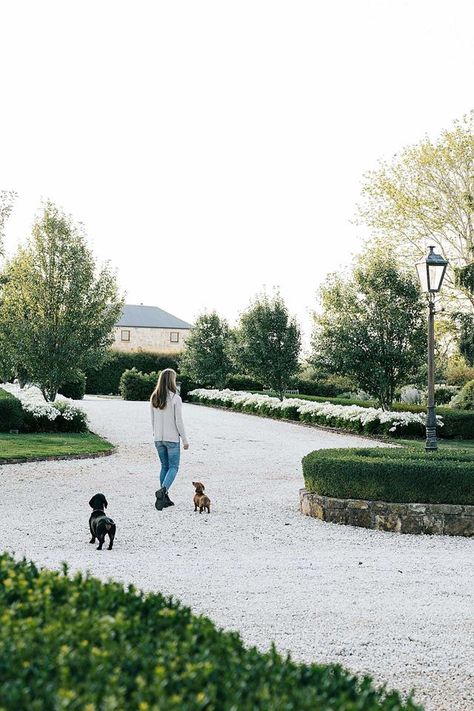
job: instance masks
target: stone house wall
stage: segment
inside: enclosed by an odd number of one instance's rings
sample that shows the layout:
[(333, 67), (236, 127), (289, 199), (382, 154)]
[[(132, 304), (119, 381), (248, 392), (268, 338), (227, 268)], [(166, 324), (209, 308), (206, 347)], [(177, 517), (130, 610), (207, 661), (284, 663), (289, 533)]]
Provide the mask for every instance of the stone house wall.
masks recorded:
[(130, 352), (140, 350), (154, 352), (163, 352), (178, 353), (183, 351), (185, 346), (185, 342), (191, 331), (190, 329), (147, 328), (141, 327), (117, 326), (114, 329), (114, 341), (112, 349), (124, 352)]

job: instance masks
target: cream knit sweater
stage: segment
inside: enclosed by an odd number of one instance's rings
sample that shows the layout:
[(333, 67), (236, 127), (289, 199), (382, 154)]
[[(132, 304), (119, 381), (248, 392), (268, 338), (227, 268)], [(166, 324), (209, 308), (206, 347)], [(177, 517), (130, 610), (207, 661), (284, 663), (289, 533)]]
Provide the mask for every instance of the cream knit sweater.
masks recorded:
[(162, 410), (155, 408), (150, 402), (151, 419), (154, 441), (164, 441), (179, 442), (181, 436), (184, 445), (188, 444), (182, 416), (182, 401), (180, 395), (169, 392), (166, 407)]

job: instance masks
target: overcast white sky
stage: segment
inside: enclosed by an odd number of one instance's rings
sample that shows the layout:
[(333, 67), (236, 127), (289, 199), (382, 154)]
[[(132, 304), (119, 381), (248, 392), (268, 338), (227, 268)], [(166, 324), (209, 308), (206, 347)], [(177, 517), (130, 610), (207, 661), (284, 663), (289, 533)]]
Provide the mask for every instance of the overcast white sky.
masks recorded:
[(157, 305), (191, 322), (203, 309), (214, 309), (233, 321), (257, 291), (277, 285), (308, 333), (317, 288), (327, 273), (348, 262), (359, 248), (360, 230), (351, 225), (363, 173), (426, 133), (434, 136), (473, 107), (474, 46), (473, 42), (474, 6), (471, 0), (328, 0), (324, 2), (297, 0), (174, 0), (93, 0), (0, 0), (0, 188), (17, 190), (20, 196), (7, 229), (7, 250), (11, 254), (27, 234), (42, 196), (51, 198), (84, 223), (97, 258), (113, 261), (128, 302)]

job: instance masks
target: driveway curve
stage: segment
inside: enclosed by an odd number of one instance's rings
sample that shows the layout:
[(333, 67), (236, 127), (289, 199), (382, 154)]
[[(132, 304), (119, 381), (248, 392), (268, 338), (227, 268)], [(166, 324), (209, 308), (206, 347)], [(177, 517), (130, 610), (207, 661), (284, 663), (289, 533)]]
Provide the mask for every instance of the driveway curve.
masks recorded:
[[(153, 505), (159, 467), (150, 434), (148, 404), (90, 397), (81, 404), (90, 416), (92, 429), (118, 445), (117, 453), (105, 459), (47, 462), (0, 467), (0, 533), (3, 548), (55, 569), (65, 560), (72, 570), (87, 570), (103, 579), (111, 578), (176, 597), (199, 613), (207, 614), (219, 626), (240, 631), (245, 641), (265, 649), (274, 640), (279, 650), (306, 662), (337, 662), (357, 673), (369, 673), (379, 682), (406, 692), (415, 688), (415, 697), (429, 711), (471, 711), (474, 707), (474, 588), (473, 541), (465, 538), (404, 536), (324, 523), (301, 515), (298, 510), (298, 490), (302, 484), (300, 458), (315, 448), (367, 446), (368, 440), (288, 423), (188, 404), (183, 408), (191, 445), (182, 455), (182, 466), (171, 494), (177, 505), (158, 514)], [(117, 522), (115, 550), (98, 552), (88, 542), (89, 497), (102, 490), (109, 500), (108, 514)], [(212, 501), (211, 515), (193, 513), (191, 480), (202, 480)]]

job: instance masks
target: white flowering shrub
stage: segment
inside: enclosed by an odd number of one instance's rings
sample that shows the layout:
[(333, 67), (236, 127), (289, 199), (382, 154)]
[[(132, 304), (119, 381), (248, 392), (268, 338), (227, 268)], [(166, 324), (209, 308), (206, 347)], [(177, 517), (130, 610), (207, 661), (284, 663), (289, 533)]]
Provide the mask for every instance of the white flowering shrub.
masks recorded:
[(23, 412), (23, 429), (32, 432), (39, 431), (82, 432), (87, 430), (87, 415), (69, 399), (59, 394), (54, 403), (50, 403), (45, 400), (39, 388), (32, 385), (22, 388), (16, 383), (2, 384), (2, 388), (20, 401)]
[[(282, 400), (262, 394), (254, 394), (241, 391), (196, 389), (188, 393), (193, 401), (213, 405), (218, 405), (246, 412), (298, 420), (319, 425), (345, 429), (357, 432), (397, 435), (406, 434), (423, 436), (425, 431), (425, 415), (421, 413), (384, 411), (378, 408), (371, 408), (354, 405), (339, 405), (328, 402), (319, 402), (289, 398)], [(438, 425), (443, 426), (442, 416), (438, 416)]]

